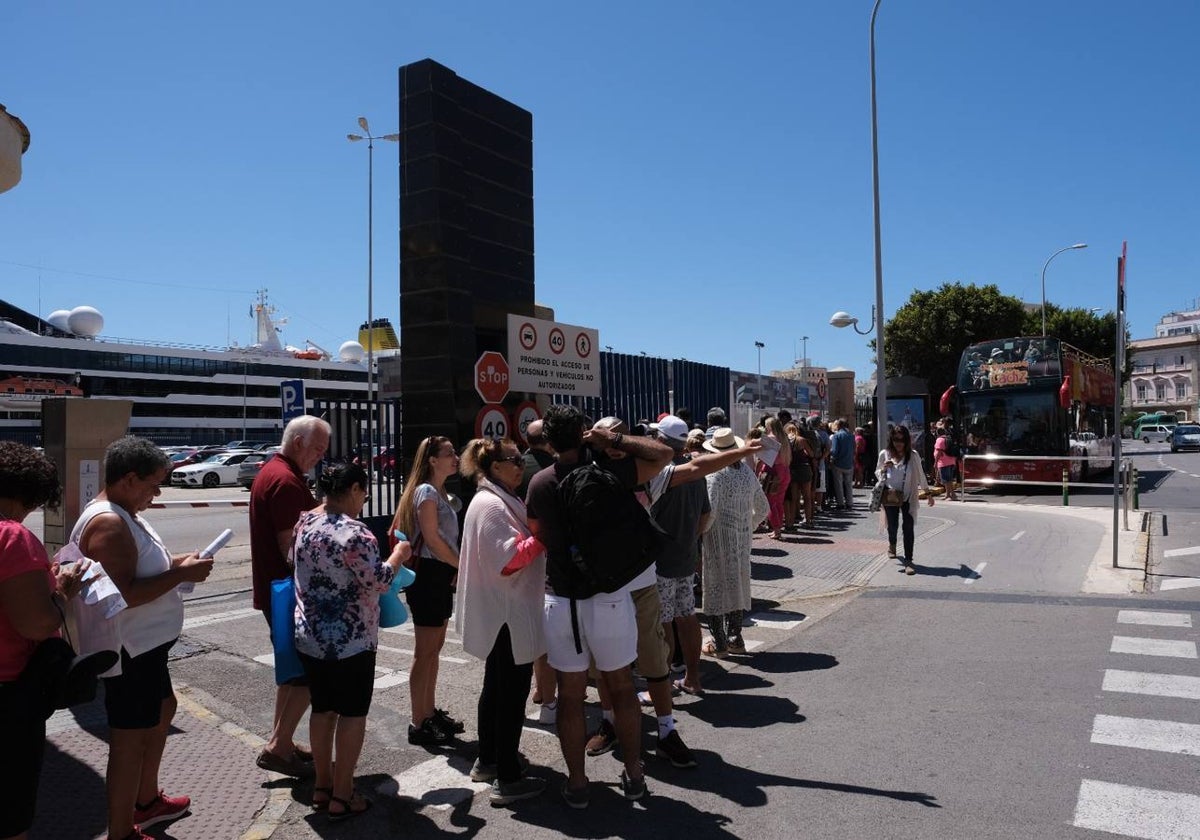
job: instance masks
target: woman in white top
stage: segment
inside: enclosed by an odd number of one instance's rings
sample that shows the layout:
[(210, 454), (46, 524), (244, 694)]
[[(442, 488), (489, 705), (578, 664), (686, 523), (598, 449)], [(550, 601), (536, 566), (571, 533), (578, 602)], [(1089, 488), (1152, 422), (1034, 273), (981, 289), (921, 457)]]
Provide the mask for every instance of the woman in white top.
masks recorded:
[(528, 528), (525, 503), (515, 494), (523, 479), (523, 459), (512, 440), (474, 439), (463, 449), (460, 473), (476, 482), (476, 490), (464, 519), (457, 597), (456, 627), (461, 635), (464, 651), (486, 661), (483, 685), (478, 705), (479, 757), (471, 771), (472, 781), (492, 781), (491, 802), (498, 806), (539, 795), (546, 785), (543, 779), (523, 775), (518, 751), (534, 660), (546, 651), (543, 629), (543, 607), (546, 575), (544, 549)]
[(104, 456), (104, 488), (84, 511), (71, 534), (85, 556), (100, 563), (119, 590), (128, 607), (117, 615), (121, 646), (121, 675), (105, 679), (105, 703), (111, 733), (107, 774), (108, 836), (114, 840), (144, 839), (142, 828), (180, 818), (191, 808), (188, 796), (167, 797), (158, 785), (158, 772), (176, 702), (167, 665), (168, 653), (183, 628), (183, 604), (177, 586), (206, 580), (212, 568), (213, 559), (200, 559), (197, 552), (172, 556), (151, 526), (139, 515), (159, 495), (161, 483), (171, 469), (171, 461), (150, 440), (129, 436), (110, 444)]
[[(909, 575), (917, 573), (913, 563), (914, 529), (920, 490), (929, 490), (920, 456), (912, 449), (909, 429), (902, 425), (892, 426), (887, 446), (878, 455), (876, 475), (889, 489), (900, 491), (902, 502), (898, 505), (889, 505), (885, 503), (883, 507), (888, 529), (888, 557), (897, 558), (897, 533), (902, 517), (903, 523), (904, 559), (903, 571)], [(932, 495), (928, 495), (928, 506), (933, 506), (934, 500)]]

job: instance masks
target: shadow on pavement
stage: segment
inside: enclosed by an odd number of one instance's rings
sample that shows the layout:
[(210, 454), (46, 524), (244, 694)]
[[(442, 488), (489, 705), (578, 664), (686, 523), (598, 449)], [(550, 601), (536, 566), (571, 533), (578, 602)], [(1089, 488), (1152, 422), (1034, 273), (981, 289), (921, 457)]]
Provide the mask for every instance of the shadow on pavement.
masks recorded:
[[(917, 563), (912, 564), (916, 570), (917, 576), (922, 575), (934, 577), (945, 577), (976, 578), (983, 577), (963, 563), (956, 567), (927, 566)], [(900, 567), (900, 571), (903, 571), (903, 567)]]
[[(719, 754), (697, 749), (695, 753), (701, 771), (687, 775), (686, 786), (690, 789), (708, 792), (725, 798), (741, 807), (762, 807), (768, 803), (767, 787), (784, 787), (812, 789), (881, 797), (916, 803), (931, 808), (941, 808), (934, 796), (921, 792), (883, 789), (838, 782), (796, 778), (761, 772), (727, 763)], [(657, 762), (647, 766), (647, 776), (653, 778), (664, 777), (673, 771), (665, 765)], [(652, 799), (647, 801), (647, 811), (651, 808)]]
[[(59, 749), (57, 745), (47, 739), (38, 793), (38, 802), (35, 820), (29, 836), (34, 840), (48, 840), (52, 838), (90, 838), (104, 833), (107, 819), (104, 777), (86, 763)], [(64, 796), (72, 805), (64, 808)]]
[(688, 715), (707, 723), (715, 729), (736, 728), (756, 728), (777, 724), (802, 723), (808, 719), (799, 712), (798, 705), (790, 699), (766, 695), (726, 692), (706, 686), (704, 698), (687, 706)]
[(831, 654), (807, 652), (762, 651), (753, 653), (745, 658), (739, 658), (735, 660), (753, 670), (774, 674), (829, 669), (839, 665), (837, 658)]
[(755, 562), (751, 562), (751, 575), (753, 579), (766, 581), (786, 579), (794, 577), (794, 573), (792, 569), (780, 564)]
[[(386, 774), (376, 773), (356, 777), (356, 786), (374, 802), (367, 813), (340, 821), (331, 821), (325, 813), (313, 812), (303, 818), (315, 835), (326, 840), (337, 840), (368, 836), (445, 837), (448, 833), (420, 809), (439, 802), (454, 803), (450, 817), (451, 824), (460, 828), (451, 835), (466, 840), (475, 836), (486, 823), (485, 819), (470, 813), (474, 792), (460, 788), (447, 788), (428, 791), (419, 802), (409, 798), (397, 796), (395, 779)], [(305, 799), (311, 794), (311, 785), (297, 784), (295, 793), (303, 791)]]

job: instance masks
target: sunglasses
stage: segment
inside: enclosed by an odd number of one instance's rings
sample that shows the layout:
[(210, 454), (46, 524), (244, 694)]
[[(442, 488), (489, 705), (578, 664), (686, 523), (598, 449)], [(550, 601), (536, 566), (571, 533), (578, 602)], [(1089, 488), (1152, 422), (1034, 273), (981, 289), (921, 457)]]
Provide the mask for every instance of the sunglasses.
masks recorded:
[(493, 459), (495, 463), (510, 463), (516, 465), (522, 465), (524, 460), (522, 455), (518, 454), (512, 456)]

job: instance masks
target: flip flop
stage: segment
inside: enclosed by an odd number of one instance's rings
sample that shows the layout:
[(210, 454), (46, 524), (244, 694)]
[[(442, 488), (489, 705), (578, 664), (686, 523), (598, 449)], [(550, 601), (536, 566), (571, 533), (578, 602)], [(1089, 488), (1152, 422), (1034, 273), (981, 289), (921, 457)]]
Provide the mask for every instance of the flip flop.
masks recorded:
[(696, 689), (687, 685), (683, 679), (678, 679), (673, 682), (673, 687), (675, 691), (698, 697), (704, 697), (704, 689)]
[[(359, 816), (370, 810), (373, 804), (372, 800), (356, 793), (348, 800), (334, 796), (330, 798), (329, 803), (337, 803), (345, 809), (339, 812), (334, 812), (326, 808), (326, 814), (330, 822), (339, 822)], [(352, 806), (358, 802), (363, 802), (363, 807), (356, 809)]]

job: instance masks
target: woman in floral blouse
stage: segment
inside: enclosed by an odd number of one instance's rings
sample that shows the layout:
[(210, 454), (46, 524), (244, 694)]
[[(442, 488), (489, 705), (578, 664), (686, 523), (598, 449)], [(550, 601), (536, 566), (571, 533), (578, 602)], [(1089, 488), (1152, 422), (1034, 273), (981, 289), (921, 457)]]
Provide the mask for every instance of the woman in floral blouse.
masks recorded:
[[(326, 470), (317, 482), (325, 495), (325, 504), (302, 515), (296, 524), (292, 558), (295, 570), (295, 645), (310, 685), (312, 706), (310, 732), (315, 774), (313, 804), (317, 810), (327, 810), (331, 821), (359, 815), (370, 807), (370, 801), (354, 791), (354, 773), (364, 739), (366, 720), (372, 697), (379, 624), (379, 596), (388, 590), (398, 569), (411, 553), (410, 543), (400, 542), (385, 561), (381, 558), (378, 542), (366, 525), (357, 519), (367, 498), (368, 479), (362, 466), (341, 463)], [(333, 757), (335, 738), (338, 750), (336, 766)]]

